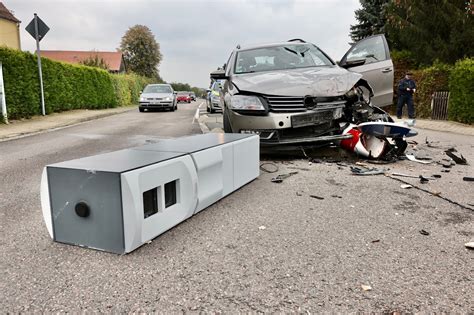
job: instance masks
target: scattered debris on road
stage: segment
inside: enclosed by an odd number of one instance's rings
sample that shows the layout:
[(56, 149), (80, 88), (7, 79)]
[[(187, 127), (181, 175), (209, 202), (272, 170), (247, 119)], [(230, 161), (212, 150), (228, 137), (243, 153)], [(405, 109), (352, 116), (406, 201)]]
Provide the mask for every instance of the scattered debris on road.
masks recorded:
[(402, 184), (400, 187), (403, 189), (408, 189), (413, 188), (413, 186), (409, 184)]
[(431, 161), (417, 159), (414, 155), (410, 154), (409, 154), (404, 155), (408, 158), (408, 160), (419, 163), (424, 164), (430, 164), (433, 162)]
[(474, 177), (470, 177), (467, 176), (463, 177), (463, 181), (470, 181), (470, 182), (474, 181)]
[(372, 289), (373, 288), (369, 285), (361, 285), (362, 290), (365, 291), (371, 291)]
[(279, 168), (278, 167), (275, 163), (271, 162), (265, 162), (260, 164), (260, 169), (265, 172), (268, 173), (274, 173), (278, 172)]
[(319, 196), (315, 195), (309, 195), (310, 197), (316, 199), (320, 200), (324, 200), (324, 197)]
[(357, 175), (367, 176), (372, 175), (378, 175), (385, 174), (387, 170), (385, 169), (372, 168), (362, 167), (357, 167), (351, 166), (351, 170), (352, 174)]
[(474, 250), (474, 242), (467, 242), (469, 243), (465, 243), (465, 247), (469, 249)]
[(257, 228), (260, 230), (265, 230), (266, 228), (266, 226), (262, 226), (264, 225), (260, 226)]
[(445, 151), (446, 155), (447, 155), (457, 164), (462, 165), (466, 165), (468, 164), (466, 159), (461, 154), (460, 157), (459, 157), (452, 152), (456, 152), (457, 151), (453, 148)]
[(276, 183), (282, 183), (283, 181), (283, 180), (296, 174), (298, 174), (298, 172), (289, 172), (291, 173), (281, 174), (280, 174), (275, 177), (271, 179), (271, 182)]
[(425, 236), (429, 236), (431, 234), (427, 231), (422, 229), (422, 230), (419, 231), (419, 233)]

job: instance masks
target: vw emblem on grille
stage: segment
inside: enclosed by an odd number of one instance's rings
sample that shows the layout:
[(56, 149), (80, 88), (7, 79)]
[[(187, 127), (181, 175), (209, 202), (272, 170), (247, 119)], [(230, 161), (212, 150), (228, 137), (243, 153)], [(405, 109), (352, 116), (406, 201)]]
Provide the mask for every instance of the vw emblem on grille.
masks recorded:
[(317, 106), (317, 99), (316, 97), (306, 96), (304, 98), (304, 106), (309, 109), (311, 109)]

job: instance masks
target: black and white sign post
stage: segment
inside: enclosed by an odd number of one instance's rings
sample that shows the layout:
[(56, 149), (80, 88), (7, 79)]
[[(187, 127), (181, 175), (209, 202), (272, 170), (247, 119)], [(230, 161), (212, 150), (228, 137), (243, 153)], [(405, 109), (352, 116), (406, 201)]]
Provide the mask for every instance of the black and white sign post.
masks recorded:
[(45, 109), (43, 85), (42, 70), (40, 51), (40, 47), (39, 42), (45, 35), (49, 31), (49, 27), (38, 17), (36, 13), (34, 13), (34, 17), (32, 21), (28, 25), (25, 29), (35, 38), (36, 42), (37, 49), (36, 51), (38, 64), (41, 96), (41, 102), (42, 116), (46, 115)]

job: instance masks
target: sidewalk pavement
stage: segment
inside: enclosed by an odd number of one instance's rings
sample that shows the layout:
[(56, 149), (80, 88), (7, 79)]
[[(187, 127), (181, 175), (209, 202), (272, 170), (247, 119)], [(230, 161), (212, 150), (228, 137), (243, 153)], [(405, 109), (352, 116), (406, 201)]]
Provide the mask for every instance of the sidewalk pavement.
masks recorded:
[(87, 121), (96, 119), (137, 109), (136, 105), (122, 107), (96, 110), (89, 110), (85, 109), (68, 111), (59, 113), (54, 113), (44, 116), (35, 116), (30, 119), (26, 119), (10, 121), (10, 124), (0, 124), (0, 142), (3, 141), (15, 139), (30, 135), (41, 133), (56, 129), (81, 123)]
[[(81, 123), (87, 121), (96, 119), (133, 110), (136, 110), (136, 106), (127, 106), (123, 107), (99, 110), (76, 110), (59, 113), (55, 113), (45, 116), (36, 116), (30, 119), (11, 121), (9, 125), (0, 124), (0, 141), (4, 141), (23, 137), (29, 135), (36, 134)], [(439, 121), (423, 119), (417, 119), (414, 127), (417, 128), (448, 132), (465, 135), (474, 136), (474, 125), (469, 125), (448, 121)], [(206, 114), (199, 117), (199, 122), (203, 133), (212, 132), (223, 132), (222, 119), (222, 114)], [(402, 122), (406, 119), (394, 120), (398, 122)]]

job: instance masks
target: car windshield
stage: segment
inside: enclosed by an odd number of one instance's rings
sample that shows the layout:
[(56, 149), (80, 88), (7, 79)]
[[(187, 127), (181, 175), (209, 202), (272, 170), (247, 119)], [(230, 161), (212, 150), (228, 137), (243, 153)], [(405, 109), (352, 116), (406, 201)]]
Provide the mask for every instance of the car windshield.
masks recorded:
[(166, 85), (149, 85), (144, 89), (143, 93), (172, 93), (171, 87)]
[(310, 44), (290, 45), (275, 46), (241, 51), (237, 53), (236, 63), (234, 72), (237, 74), (265, 71), (279, 70), (333, 65), (330, 59), (324, 55), (324, 53), (315, 46)]

